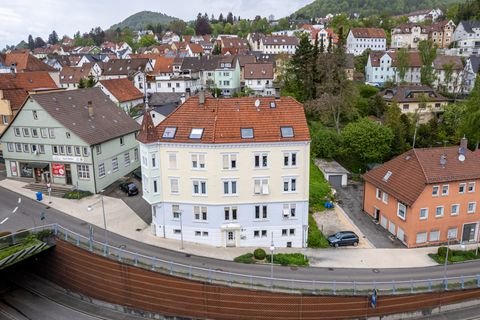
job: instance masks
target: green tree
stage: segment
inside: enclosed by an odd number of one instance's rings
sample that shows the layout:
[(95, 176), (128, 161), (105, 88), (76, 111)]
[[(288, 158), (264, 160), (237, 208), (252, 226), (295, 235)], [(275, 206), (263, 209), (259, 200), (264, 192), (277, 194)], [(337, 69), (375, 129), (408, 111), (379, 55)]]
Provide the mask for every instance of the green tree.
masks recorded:
[(318, 122), (314, 122), (309, 125), (311, 138), (311, 158), (317, 158), (332, 159), (339, 155), (340, 136), (334, 131), (325, 127)]
[(367, 118), (363, 118), (358, 121), (350, 123), (342, 130), (341, 135), (343, 141), (342, 148), (344, 154), (355, 157), (364, 163), (376, 163), (381, 162), (390, 154), (391, 148), (390, 146), (394, 136), (391, 129), (376, 122), (372, 121)]
[(442, 86), (442, 88), (438, 88), (446, 92), (448, 92), (448, 88), (451, 83), (453, 79), (454, 65), (453, 63), (446, 63), (448, 64), (444, 64), (442, 67), (444, 71), (444, 77), (445, 85)]
[(172, 21), (171, 21), (168, 26), (167, 29), (179, 35), (183, 35), (186, 29), (187, 25), (183, 20), (176, 19)]
[(396, 102), (388, 107), (385, 116), (384, 125), (391, 129), (394, 136), (391, 143), (391, 157), (402, 153), (407, 150), (407, 143), (406, 141), (408, 133), (405, 127), (402, 122), (401, 117), (402, 113)]
[(85, 84), (85, 85), (87, 88), (91, 88), (94, 87), (97, 82), (96, 82), (94, 77), (90, 75), (88, 78), (88, 79)]
[(35, 47), (34, 39), (33, 38), (31, 34), (28, 37), (28, 46), (31, 51), (33, 51)]
[(466, 115), (462, 123), (462, 131), (474, 146), (476, 150), (478, 150), (480, 141), (480, 77), (477, 77), (474, 87), (466, 103)]
[(409, 66), (409, 56), (410, 56), (406, 48), (402, 48), (398, 51), (396, 60), (397, 65), (397, 69), (399, 77), (401, 83), (404, 83), (405, 76)]
[(436, 57), (436, 47), (431, 40), (421, 40), (418, 46), (423, 66), (422, 65), (421, 72), (421, 83), (424, 85), (432, 86), (434, 80), (434, 75), (433, 62)]
[(82, 77), (79, 81), (78, 86), (79, 89), (81, 89), (86, 87), (85, 81)]
[(53, 45), (57, 44), (59, 40), (58, 37), (58, 36), (55, 30), (53, 30), (51, 34), (48, 37), (48, 43), (52, 45)]
[(147, 34), (148, 35), (144, 35), (138, 42), (138, 47), (148, 47), (153, 45), (157, 43), (153, 35)]

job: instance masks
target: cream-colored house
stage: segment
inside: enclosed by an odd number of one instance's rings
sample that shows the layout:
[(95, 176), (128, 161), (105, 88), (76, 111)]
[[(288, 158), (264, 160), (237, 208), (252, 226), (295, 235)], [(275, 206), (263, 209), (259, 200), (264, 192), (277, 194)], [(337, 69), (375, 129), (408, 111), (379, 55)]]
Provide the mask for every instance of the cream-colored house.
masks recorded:
[(308, 233), (309, 166), (310, 136), (302, 105), (291, 98), (250, 98), (224, 99), (206, 98), (202, 97), (191, 97), (155, 128), (148, 113), (144, 118), (139, 136), (143, 190), (143, 198), (152, 205), (152, 222), (155, 235), (162, 237), (224, 247), (270, 246), (273, 240), (275, 247), (305, 247)]
[(426, 27), (419, 24), (408, 23), (400, 25), (392, 29), (391, 34), (391, 48), (400, 48), (417, 49), (420, 41), (428, 39), (428, 31)]
[(418, 115), (418, 123), (425, 123), (434, 117), (436, 117), (443, 112), (450, 99), (443, 96), (434, 91), (433, 89), (427, 86), (406, 85), (387, 89), (380, 93), (385, 101), (390, 104), (393, 103), (397, 103), (402, 113), (407, 114), (413, 114)]

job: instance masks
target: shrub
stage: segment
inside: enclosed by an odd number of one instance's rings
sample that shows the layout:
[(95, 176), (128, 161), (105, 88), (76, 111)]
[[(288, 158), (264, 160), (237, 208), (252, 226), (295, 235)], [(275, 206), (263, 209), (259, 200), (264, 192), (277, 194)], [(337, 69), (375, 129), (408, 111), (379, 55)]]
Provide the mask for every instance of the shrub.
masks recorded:
[(253, 264), (255, 263), (254, 256), (252, 253), (249, 253), (242, 255), (235, 258), (234, 257), (234, 261), (238, 263)]
[(313, 219), (313, 215), (309, 214), (309, 219), (308, 217), (309, 222), (308, 239), (308, 247), (313, 248), (328, 248), (329, 246), (328, 242), (326, 238), (321, 232), (318, 228), (318, 227), (314, 218)]
[(53, 235), (53, 231), (49, 229), (45, 230), (43, 230), (37, 233), (36, 234), (37, 239), (42, 240), (46, 238), (48, 238), (52, 236)]
[(330, 200), (331, 196), (331, 188), (324, 176), (317, 166), (316, 166), (312, 160), (310, 163), (310, 181), (309, 183), (310, 187), (309, 202), (310, 210), (315, 211), (322, 211), (325, 209), (323, 205), (325, 201)]
[(75, 191), (71, 191), (65, 194), (63, 198), (70, 199), (80, 199), (93, 195), (90, 191), (77, 190)]
[[(446, 247), (443, 246), (438, 248), (437, 253), (438, 257), (444, 261), (445, 261), (445, 257), (447, 253), (447, 247)], [(448, 261), (452, 261), (452, 256), (454, 255), (454, 251), (452, 250), (448, 250)]]
[(264, 260), (266, 256), (266, 253), (264, 249), (259, 248), (255, 250), (253, 256), (254, 254), (254, 256), (256, 260)]
[[(308, 260), (303, 254), (299, 253), (295, 253), (289, 254), (280, 253), (278, 254), (274, 254), (273, 260), (274, 264), (279, 264), (283, 266), (295, 265), (296, 266), (308, 266), (309, 264)], [(271, 259), (271, 255), (269, 255), (267, 260)]]

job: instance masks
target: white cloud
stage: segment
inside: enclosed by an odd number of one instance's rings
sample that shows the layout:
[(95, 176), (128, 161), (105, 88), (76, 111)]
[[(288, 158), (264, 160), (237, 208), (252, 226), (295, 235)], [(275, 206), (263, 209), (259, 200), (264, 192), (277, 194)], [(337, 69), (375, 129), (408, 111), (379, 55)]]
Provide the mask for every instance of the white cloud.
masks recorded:
[(184, 0), (181, 6), (176, 1), (124, 0), (110, 1), (88, 0), (77, 1), (37, 0), (16, 0), (10, 2), (8, 7), (0, 7), (0, 48), (4, 48), (8, 44), (16, 44), (23, 40), (27, 40), (29, 33), (34, 37), (40, 36), (46, 40), (53, 29), (61, 36), (65, 34), (72, 36), (76, 31), (87, 32), (92, 28), (99, 26), (104, 29), (108, 29), (112, 25), (123, 20), (134, 13), (145, 10), (160, 12), (186, 20), (194, 20), (198, 12), (212, 14), (216, 17), (222, 12), (225, 17), (229, 11), (243, 18), (254, 18), (256, 14), (267, 17), (271, 14), (278, 18), (291, 14), (297, 9), (313, 0)]

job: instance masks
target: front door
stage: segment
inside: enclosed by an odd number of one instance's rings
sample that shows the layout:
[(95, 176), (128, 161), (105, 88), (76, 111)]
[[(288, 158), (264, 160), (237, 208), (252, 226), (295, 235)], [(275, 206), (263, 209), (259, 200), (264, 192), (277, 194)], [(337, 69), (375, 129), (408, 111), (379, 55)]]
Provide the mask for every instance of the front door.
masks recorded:
[(72, 185), (72, 180), (71, 169), (70, 164), (65, 164), (65, 170), (66, 184), (68, 185)]
[(374, 218), (377, 222), (379, 220), (380, 212), (381, 211), (377, 208), (374, 208)]
[(477, 224), (476, 223), (472, 223), (470, 224), (465, 224), (463, 227), (462, 242), (471, 242), (475, 241), (476, 227)]
[(235, 231), (226, 231), (226, 246), (229, 247), (234, 247), (236, 246), (235, 239)]

